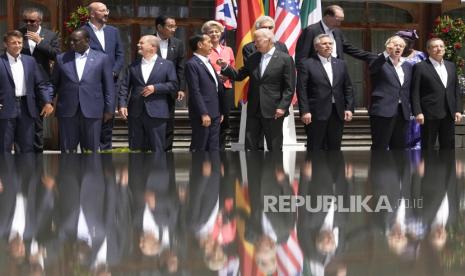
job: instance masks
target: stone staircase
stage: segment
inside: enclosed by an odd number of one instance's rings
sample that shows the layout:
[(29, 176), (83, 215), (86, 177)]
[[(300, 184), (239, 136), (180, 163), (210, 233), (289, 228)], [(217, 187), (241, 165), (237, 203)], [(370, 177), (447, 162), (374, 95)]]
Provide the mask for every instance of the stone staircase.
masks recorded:
[[(355, 113), (353, 119), (350, 123), (346, 123), (343, 134), (343, 138), (342, 145), (344, 150), (359, 149), (368, 149), (371, 145), (371, 139), (368, 114), (365, 109), (355, 110)], [(190, 143), (191, 128), (190, 126), (187, 109), (177, 109), (175, 116), (176, 120), (175, 125), (174, 150), (179, 151), (188, 150)], [(127, 123), (121, 118), (116, 117), (113, 138), (113, 148), (121, 148), (128, 147), (127, 128)], [(227, 141), (227, 148), (230, 148), (232, 142), (238, 142), (240, 119), (240, 110), (232, 110), (230, 117), (231, 131), (230, 135), (231, 139)], [(301, 143), (306, 143), (306, 137), (304, 127), (298, 116), (298, 111), (294, 112), (295, 117), (297, 141)]]

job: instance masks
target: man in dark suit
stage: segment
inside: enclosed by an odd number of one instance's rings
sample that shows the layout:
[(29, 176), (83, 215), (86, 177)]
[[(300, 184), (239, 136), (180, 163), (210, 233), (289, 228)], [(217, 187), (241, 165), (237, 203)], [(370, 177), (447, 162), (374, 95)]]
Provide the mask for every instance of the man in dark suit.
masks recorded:
[(333, 42), (329, 35), (325, 34), (319, 34), (314, 41), (315, 47), (317, 54), (304, 61), (298, 73), (298, 80), (297, 91), (301, 120), (305, 125), (307, 136), (307, 150), (320, 150), (324, 149), (335, 150), (340, 150), (341, 145), (344, 121), (351, 121), (354, 109), (353, 91), (351, 81), (344, 61), (336, 58), (331, 57)]
[(404, 60), (401, 56), (407, 43), (399, 36), (392, 36), (385, 43), (386, 49), (383, 54), (373, 58), (370, 67), (371, 80), (373, 89), (371, 93), (371, 102), (369, 110), (372, 139), (372, 149), (382, 150), (393, 149), (405, 149), (407, 144), (407, 133), (411, 111), (410, 104), (410, 94), (412, 71), (412, 65)]
[[(90, 36), (90, 40), (89, 44), (91, 49), (107, 54), (111, 58), (113, 78), (116, 86), (119, 75), (124, 63), (124, 51), (120, 36), (119, 30), (113, 26), (105, 24), (108, 22), (109, 11), (104, 3), (98, 2), (93, 2), (88, 6), (90, 17), (89, 22), (83, 26), (88, 32)], [(102, 123), (102, 128), (100, 140), (100, 146), (101, 150), (112, 150), (112, 132), (114, 121), (114, 117), (113, 119)]]
[(249, 150), (259, 150), (260, 132), (262, 129), (267, 143), (268, 149), (278, 151), (282, 150), (283, 137), (282, 128), (284, 117), (288, 115), (288, 110), (295, 87), (295, 67), (292, 58), (287, 54), (276, 49), (273, 40), (274, 34), (268, 29), (260, 29), (254, 32), (254, 39), (255, 45), (258, 51), (249, 58), (244, 66), (237, 71), (226, 65), (228, 64), (219, 58), (218, 63), (222, 68), (222, 74), (230, 77), (235, 80), (242, 80), (250, 76), (250, 82), (248, 100), (245, 149)]
[(58, 118), (60, 141), (60, 149), (64, 152), (75, 152), (79, 143), (82, 149), (95, 152), (99, 149), (99, 144), (102, 120), (105, 122), (112, 118), (115, 107), (115, 87), (111, 69), (112, 67), (110, 57), (102, 53), (89, 48), (89, 33), (84, 29), (78, 29), (71, 34), (70, 39), (71, 50), (57, 56), (57, 58), (52, 76), (52, 80), (55, 87), (55, 92), (58, 96), (56, 113)]
[[(261, 29), (268, 29), (274, 33), (275, 27), (275, 23), (273, 19), (269, 16), (260, 16), (255, 22), (255, 28), (256, 30)], [(245, 64), (250, 56), (256, 52), (257, 52), (257, 47), (256, 49), (255, 45), (253, 41), (248, 43), (242, 48), (243, 59), (244, 63)], [(288, 53), (288, 51), (287, 46), (283, 43), (279, 41), (275, 41), (274, 44), (277, 50), (287, 53)]]
[(325, 33), (329, 35), (332, 39), (334, 44), (333, 49), (332, 56), (340, 59), (344, 59), (343, 53), (348, 54), (355, 58), (363, 60), (367, 60), (371, 53), (356, 48), (349, 43), (344, 36), (341, 30), (338, 28), (344, 19), (344, 11), (340, 6), (334, 5), (330, 5), (324, 11), (322, 20), (305, 28), (300, 35), (297, 42), (296, 49), (295, 60), (298, 67), (301, 64), (305, 58), (311, 57), (315, 52), (313, 41), (317, 35)]
[(192, 129), (192, 138), (190, 148), (191, 151), (219, 151), (219, 139), (220, 123), (222, 119), (222, 105), (221, 103), (223, 91), (223, 87), (220, 80), (213, 67), (210, 63), (208, 57), (211, 51), (212, 46), (209, 35), (196, 35), (190, 38), (189, 44), (194, 55), (186, 64), (186, 69), (185, 74), (188, 87), (190, 93), (188, 106)]
[[(0, 56), (0, 96), (0, 152), (11, 152), (14, 142), (15, 144), (15, 152), (22, 153), (33, 152), (34, 134), (35, 133), (34, 124), (35, 119), (40, 116), (48, 116), (53, 112), (53, 108), (51, 104), (52, 98), (52, 87), (46, 79), (44, 72), (32, 57), (20, 54), (23, 45), (23, 34), (16, 30), (5, 33), (3, 40), (6, 49), (6, 53)], [(42, 111), (39, 113), (37, 109), (36, 99), (40, 99), (44, 104)]]
[[(23, 11), (23, 20), (26, 25), (22, 28), (18, 30), (24, 35), (23, 42), (23, 47), (21, 54), (33, 56), (38, 64), (42, 66), (43, 69), (46, 73), (48, 78), (50, 78), (50, 62), (55, 60), (56, 56), (60, 51), (60, 49), (57, 34), (41, 26), (43, 16), (43, 12), (36, 8), (28, 8)], [(38, 116), (35, 121), (34, 151), (40, 153), (43, 151), (43, 116)], [(44, 103), (40, 99), (36, 101), (37, 103), (37, 108), (41, 109)]]
[[(175, 69), (173, 63), (160, 57), (156, 54), (159, 47), (160, 40), (156, 37), (152, 35), (142, 36), (138, 43), (139, 53), (142, 56), (142, 60), (137, 60), (129, 66), (125, 78), (122, 83), (119, 95), (119, 109), (120, 113), (124, 119), (129, 118), (129, 142), (131, 150), (138, 150), (165, 151), (165, 140), (166, 122), (169, 118), (169, 99), (173, 91), (177, 91), (177, 78)], [(146, 149), (145, 141), (148, 141), (148, 148)]]
[(414, 65), (412, 83), (412, 105), (413, 113), (417, 121), (421, 126), (422, 149), (430, 149), (434, 148), (438, 137), (440, 149), (455, 149), (455, 127), (454, 122), (460, 122), (463, 111), (455, 65), (451, 62), (444, 60), (445, 48), (444, 41), (438, 38), (433, 38), (427, 41), (427, 51), (429, 55), (428, 59)]
[(184, 44), (181, 40), (174, 37), (175, 32), (177, 28), (176, 23), (174, 18), (166, 15), (160, 15), (155, 19), (156, 36), (161, 39), (160, 46), (158, 49), (157, 54), (163, 58), (171, 61), (174, 63), (179, 84), (178, 91), (173, 91), (168, 99), (168, 104), (170, 116), (166, 124), (166, 150), (168, 151), (172, 150), (174, 134), (174, 120), (176, 100), (181, 101), (185, 96), (186, 85), (184, 73), (185, 59), (185, 49)]

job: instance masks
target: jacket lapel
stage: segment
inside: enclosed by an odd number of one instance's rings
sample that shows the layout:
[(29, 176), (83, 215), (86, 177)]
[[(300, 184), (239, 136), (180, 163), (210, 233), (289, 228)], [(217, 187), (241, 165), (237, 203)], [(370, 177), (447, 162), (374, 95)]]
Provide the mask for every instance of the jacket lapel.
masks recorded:
[(337, 83), (339, 80), (339, 75), (340, 77), (339, 71), (339, 67), (336, 59), (335, 58), (331, 58), (331, 64), (333, 75), (333, 83), (332, 87), (335, 87)]
[(325, 79), (331, 87), (331, 83), (325, 69), (324, 68), (324, 67), (320, 59), (318, 58), (320, 57), (316, 57), (317, 61), (318, 67)]
[(8, 59), (7, 54), (3, 54), (1, 57), (1, 59), (3, 62), (6, 69), (11, 80), (13, 81), (13, 78), (11, 68), (9, 64), (9, 63)]
[(93, 64), (95, 60), (94, 50), (93, 52), (90, 48), (86, 61), (81, 78), (81, 80), (85, 78), (89, 69), (93, 67)]
[(133, 68), (134, 71), (135, 69), (135, 74), (139, 79), (140, 77), (140, 82), (144, 84), (145, 84), (144, 78), (143, 77), (141, 65), (142, 65), (142, 57), (135, 65)]
[(151, 72), (150, 73), (147, 83), (151, 83), (155, 82), (152, 80), (155, 78), (156, 72), (162, 67), (160, 67), (163, 63), (162, 57), (158, 56), (153, 67)]
[(27, 88), (26, 84), (28, 83), (29, 76), (28, 72), (30, 72), (29, 68), (29, 64), (26, 60), (22, 59), (21, 61), (23, 66), (24, 78), (24, 85), (26, 89), (26, 94), (27, 92)]
[(215, 81), (215, 80), (207, 67), (205, 63), (204, 65), (204, 63), (200, 58), (196, 57), (198, 62), (199, 63), (201, 67), (203, 67), (205, 71), (206, 71), (208, 75), (211, 79), (211, 80)]
[(387, 62), (389, 66), (388, 67), (390, 71), (393, 76), (397, 81), (397, 83), (399, 84), (399, 88), (401, 85), (400, 80), (395, 69), (393, 64), (390, 59), (389, 57), (387, 61)]
[(259, 76), (262, 78), (264, 78), (271, 69), (275, 63), (274, 61), (278, 58), (278, 54), (277, 54), (276, 50), (275, 50), (266, 67), (264, 73), (263, 71), (263, 75), (260, 76), (261, 68), (260, 69)]
[[(104, 35), (105, 47), (109, 47), (107, 46), (111, 44), (110, 42), (110, 38), (111, 38), (109, 33), (109, 29), (105, 27), (104, 26), (103, 32), (104, 30)], [(106, 49), (102, 49), (104, 50), (105, 53), (106, 51)]]
[(447, 72), (448, 77), (447, 78), (447, 87), (445, 88), (450, 87), (451, 83), (455, 76), (454, 75), (456, 74), (453, 69), (453, 68), (450, 63), (446, 62), (445, 61), (445, 65)]
[(427, 59), (426, 62), (428, 66), (427, 67), (431, 72), (435, 79), (443, 86), (443, 84), (441, 80), (439, 75), (433, 65), (429, 59)]
[(404, 81), (402, 85), (402, 87), (405, 86), (405, 85), (410, 83), (411, 75), (411, 66), (410, 69), (407, 69), (408, 67), (407, 68), (408, 64), (405, 60), (404, 62), (401, 67), (402, 67), (402, 69), (404, 73)]
[[(87, 23), (89, 27), (90, 31), (89, 29), (89, 35), (90, 35), (92, 40), (94, 40), (99, 47), (99, 51), (100, 50), (104, 52), (105, 51), (102, 46), (95, 33), (92, 27), (89, 23)], [(105, 37), (105, 41), (106, 43), (106, 38), (107, 36), (105, 32), (105, 31), (104, 29)]]

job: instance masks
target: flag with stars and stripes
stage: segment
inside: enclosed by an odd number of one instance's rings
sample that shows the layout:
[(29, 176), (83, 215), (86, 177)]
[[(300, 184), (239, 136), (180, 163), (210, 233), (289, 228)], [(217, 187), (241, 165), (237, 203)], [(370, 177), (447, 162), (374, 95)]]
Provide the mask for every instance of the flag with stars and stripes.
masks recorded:
[(277, 5), (275, 17), (275, 39), (283, 43), (285, 43), (288, 49), (291, 56), (294, 56), (298, 37), (299, 37), (301, 31), (300, 14), (300, 0), (278, 0)]

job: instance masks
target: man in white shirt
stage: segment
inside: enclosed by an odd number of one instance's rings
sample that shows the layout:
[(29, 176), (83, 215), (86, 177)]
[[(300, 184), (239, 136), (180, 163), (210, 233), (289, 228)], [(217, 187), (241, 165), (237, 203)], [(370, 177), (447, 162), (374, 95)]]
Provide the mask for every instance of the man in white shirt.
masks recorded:
[[(8, 32), (4, 35), (3, 41), (6, 48), (6, 53), (0, 56), (0, 81), (0, 152), (11, 152), (14, 143), (15, 145), (15, 152), (20, 153), (34, 152), (33, 146), (35, 130), (34, 127), (34, 121), (39, 115), (48, 116), (53, 112), (52, 101), (52, 87), (45, 77), (43, 70), (32, 57), (20, 54), (23, 44), (23, 34), (16, 30)], [(36, 99), (41, 99), (45, 104), (40, 114), (37, 108)]]
[(455, 65), (451, 61), (444, 60), (445, 48), (444, 41), (438, 38), (433, 38), (427, 41), (427, 50), (429, 58), (421, 62), (414, 65), (412, 81), (412, 110), (417, 121), (421, 126), (422, 149), (433, 149), (438, 138), (440, 149), (455, 149), (455, 124), (461, 121), (463, 111), (462, 102)]
[(82, 149), (95, 152), (99, 149), (101, 128), (102, 122), (106, 122), (112, 118), (115, 108), (115, 86), (113, 81), (111, 60), (107, 55), (89, 48), (89, 33), (84, 29), (78, 29), (71, 34), (70, 39), (71, 50), (58, 56), (54, 68), (52, 76), (52, 80), (55, 86), (55, 94), (58, 94), (57, 109), (56, 114), (58, 118), (60, 138), (60, 149), (64, 152), (75, 152), (79, 143)]
[[(23, 21), (25, 26), (19, 29), (24, 36), (24, 42), (21, 54), (32, 56), (43, 69), (46, 73), (46, 78), (50, 79), (51, 69), (50, 63), (54, 61), (56, 57), (56, 55), (60, 53), (60, 45), (58, 37), (56, 33), (50, 30), (45, 28), (41, 25), (43, 17), (43, 13), (40, 9), (34, 8), (26, 8), (23, 12)], [(35, 119), (35, 128), (34, 151), (39, 153), (43, 151), (44, 144), (43, 137), (43, 117), (40, 116)], [(36, 100), (37, 108), (41, 109), (45, 103), (38, 99)]]
[(119, 111), (123, 118), (129, 120), (129, 146), (133, 150), (165, 151), (166, 143), (166, 125), (170, 117), (169, 99), (172, 93), (178, 90), (178, 83), (175, 68), (172, 62), (157, 55), (157, 51), (160, 43), (160, 39), (152, 35), (142, 36), (138, 44), (139, 53), (143, 59), (136, 59), (128, 68), (119, 92)]

